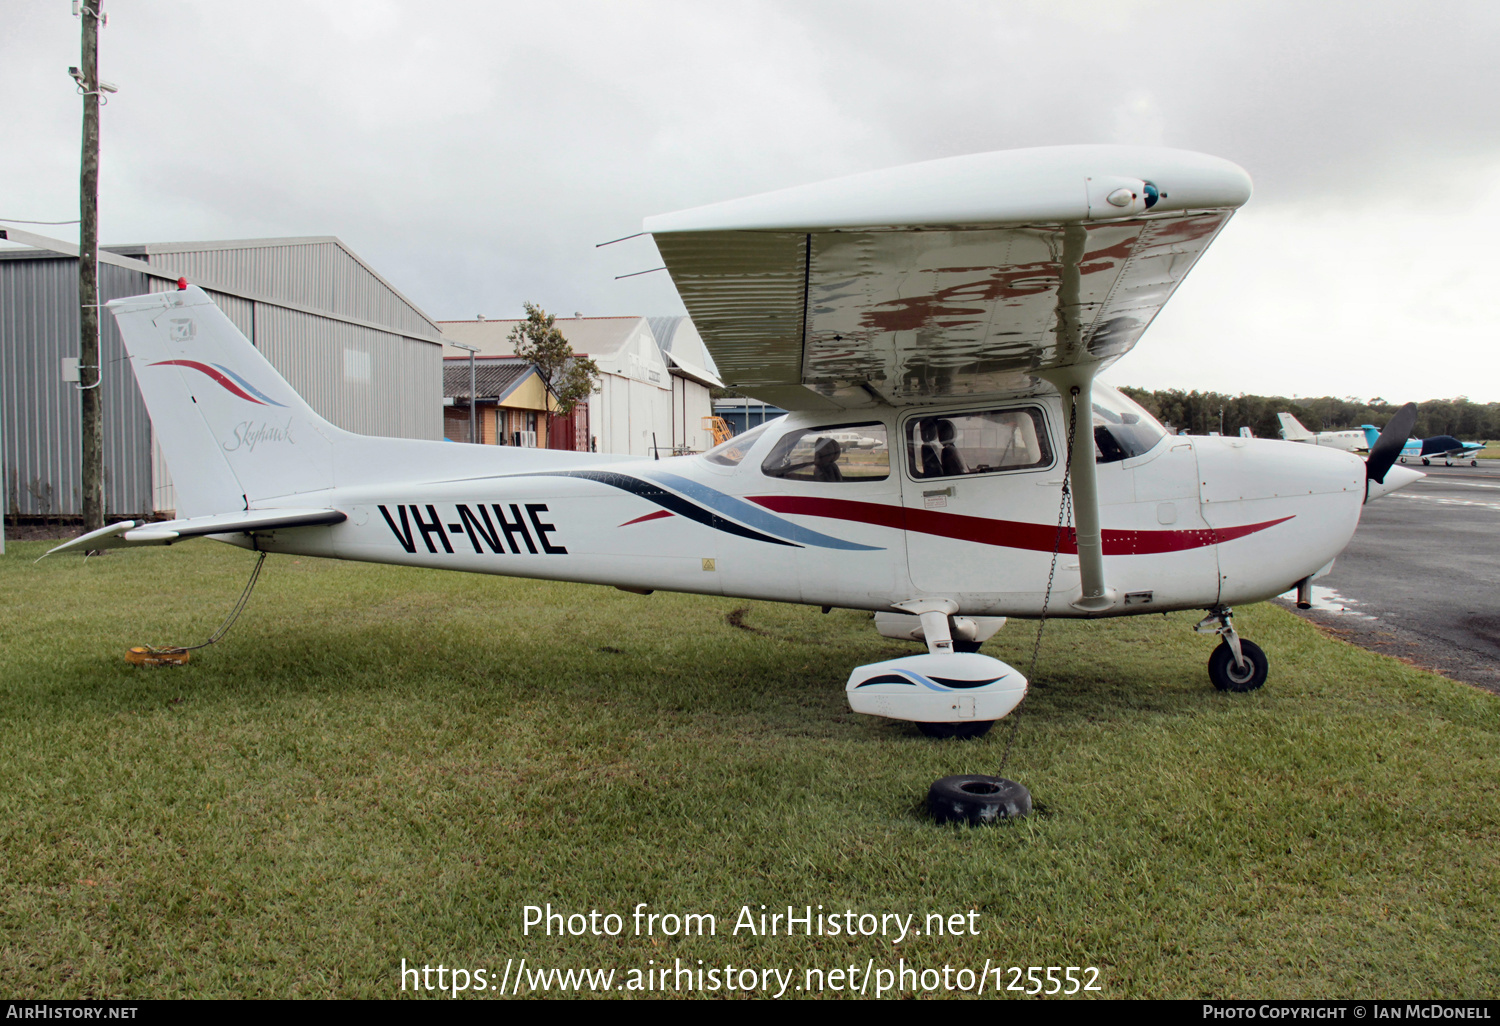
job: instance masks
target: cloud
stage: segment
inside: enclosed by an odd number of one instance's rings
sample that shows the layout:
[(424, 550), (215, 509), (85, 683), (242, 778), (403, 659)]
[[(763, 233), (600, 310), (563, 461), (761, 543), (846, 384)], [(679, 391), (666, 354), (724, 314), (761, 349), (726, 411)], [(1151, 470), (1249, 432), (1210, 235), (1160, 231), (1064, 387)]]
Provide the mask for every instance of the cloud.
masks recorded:
[[(1500, 16), (1494, 5), (1308, 4), (885, 2), (771, 0), (725, 5), (670, 1), (467, 4), (267, 0), (241, 5), (113, 2), (102, 42), (103, 74), (122, 86), (105, 111), (101, 224), (107, 242), (337, 234), (435, 317), (516, 315), (524, 299), (570, 313), (656, 313), (682, 310), (665, 273), (615, 281), (615, 276), (660, 265), (648, 238), (597, 250), (594, 243), (630, 234), (651, 214), (900, 163), (982, 150), (1088, 141), (1159, 143), (1224, 155), (1251, 171), (1258, 193), (1146, 337), (1160, 349), (1167, 331), (1199, 339), (1237, 333), (1217, 300), (1246, 298), (1214, 268), (1261, 289), (1253, 316), (1262, 337), (1310, 330), (1272, 321), (1271, 309), (1317, 319), (1319, 337), (1337, 350), (1395, 359), (1402, 344), (1380, 325), (1441, 323), (1461, 363), (1485, 358), (1465, 341), (1494, 326), (1475, 282), (1496, 276), (1492, 256), (1475, 249), (1405, 315), (1371, 317), (1369, 283), (1424, 243), (1424, 218), (1444, 219), (1478, 200), (1477, 179), (1500, 161), (1500, 131), (1487, 100), (1500, 90), (1491, 50)], [(0, 216), (75, 217), (79, 102), (63, 69), (78, 60), (78, 25), (64, 6), (20, 5), (0, 43), (0, 125), (10, 158), (0, 170)], [(1303, 253), (1367, 241), (1370, 259), (1316, 259), (1316, 273), (1293, 274), (1292, 237)], [(1310, 391), (1291, 362), (1281, 391)]]

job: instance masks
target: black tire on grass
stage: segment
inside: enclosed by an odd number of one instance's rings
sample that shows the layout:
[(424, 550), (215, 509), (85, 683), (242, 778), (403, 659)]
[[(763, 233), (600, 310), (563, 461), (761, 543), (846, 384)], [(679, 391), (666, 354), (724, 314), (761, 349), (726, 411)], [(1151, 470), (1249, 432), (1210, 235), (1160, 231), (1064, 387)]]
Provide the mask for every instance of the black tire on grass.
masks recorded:
[(945, 777), (934, 782), (929, 789), (928, 812), (939, 822), (966, 822), (974, 825), (1024, 817), (1032, 811), (1031, 793), (1023, 786), (1005, 778), (972, 774)]
[(938, 739), (969, 739), (981, 737), (991, 729), (995, 721), (970, 721), (951, 722), (916, 722), (916, 726), (925, 736)]

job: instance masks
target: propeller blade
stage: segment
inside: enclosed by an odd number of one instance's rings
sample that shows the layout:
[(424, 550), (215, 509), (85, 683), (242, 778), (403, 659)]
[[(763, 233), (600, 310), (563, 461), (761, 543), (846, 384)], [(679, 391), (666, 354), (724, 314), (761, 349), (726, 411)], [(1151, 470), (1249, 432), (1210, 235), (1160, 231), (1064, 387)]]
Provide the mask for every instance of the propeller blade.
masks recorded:
[(1367, 479), (1383, 484), (1387, 473), (1396, 460), (1409, 437), (1417, 417), (1416, 403), (1407, 403), (1392, 417), (1370, 450), (1367, 460)]

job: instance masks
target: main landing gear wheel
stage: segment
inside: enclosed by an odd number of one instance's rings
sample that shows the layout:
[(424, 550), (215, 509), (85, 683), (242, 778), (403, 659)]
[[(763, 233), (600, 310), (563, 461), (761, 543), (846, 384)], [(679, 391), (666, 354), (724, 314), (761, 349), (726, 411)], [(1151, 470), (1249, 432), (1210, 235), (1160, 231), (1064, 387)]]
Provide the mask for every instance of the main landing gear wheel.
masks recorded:
[(987, 733), (993, 725), (994, 720), (971, 721), (941, 722), (928, 722), (916, 721), (916, 726), (927, 737), (942, 739), (970, 739), (980, 737)]
[(1239, 643), (1244, 664), (1237, 666), (1232, 648), (1227, 642), (1221, 643), (1213, 652), (1208, 663), (1208, 669), (1211, 680), (1218, 690), (1241, 693), (1258, 689), (1265, 683), (1268, 673), (1268, 660), (1261, 648), (1251, 642), (1241, 639)]
[(939, 779), (930, 786), (928, 798), (928, 811), (939, 822), (966, 822), (973, 825), (1027, 816), (1033, 808), (1030, 793), (1024, 786), (1005, 778), (982, 775), (957, 775)]
[(981, 650), (982, 642), (974, 641), (967, 641), (955, 638), (952, 641), (953, 651), (959, 653), (976, 653)]

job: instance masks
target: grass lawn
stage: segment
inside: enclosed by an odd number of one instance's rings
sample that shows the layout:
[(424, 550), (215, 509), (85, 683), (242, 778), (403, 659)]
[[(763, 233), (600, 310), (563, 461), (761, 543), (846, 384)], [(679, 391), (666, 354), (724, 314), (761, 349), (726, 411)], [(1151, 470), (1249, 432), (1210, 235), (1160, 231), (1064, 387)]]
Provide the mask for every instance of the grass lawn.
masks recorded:
[[(46, 543), (11, 543), (0, 565), (0, 989), (9, 997), (398, 997), (401, 962), (502, 973), (509, 959), (535, 968), (615, 968), (619, 974), (681, 963), (805, 972), (840, 968), (1094, 966), (1107, 997), (1492, 997), (1500, 986), (1493, 950), (1500, 931), (1500, 699), (1324, 637), (1289, 613), (1264, 605), (1242, 610), (1237, 625), (1271, 656), (1271, 683), (1249, 696), (1213, 692), (1204, 668), (1213, 640), (1192, 634), (1193, 613), (1050, 626), (1007, 773), (1031, 787), (1039, 813), (1021, 822), (980, 829), (935, 826), (921, 810), (928, 783), (945, 774), (994, 771), (1006, 744), (1005, 722), (980, 742), (931, 742), (907, 725), (849, 713), (841, 690), (851, 666), (917, 650), (879, 638), (864, 613), (663, 594), (643, 597), (597, 588), (272, 556), (244, 618), (225, 640), (178, 669), (136, 669), (122, 658), (132, 643), (194, 644), (212, 632), (239, 592), (255, 557), (211, 542), (32, 563)], [(976, 913), (977, 936), (756, 936), (730, 932), (742, 906), (883, 914)], [(624, 915), (621, 936), (523, 936), (523, 906), (550, 903), (557, 911)], [(643, 901), (651, 912), (717, 915), (715, 936), (633, 936), (629, 912)], [(1025, 669), (1034, 625), (1014, 622), (985, 651)]]

